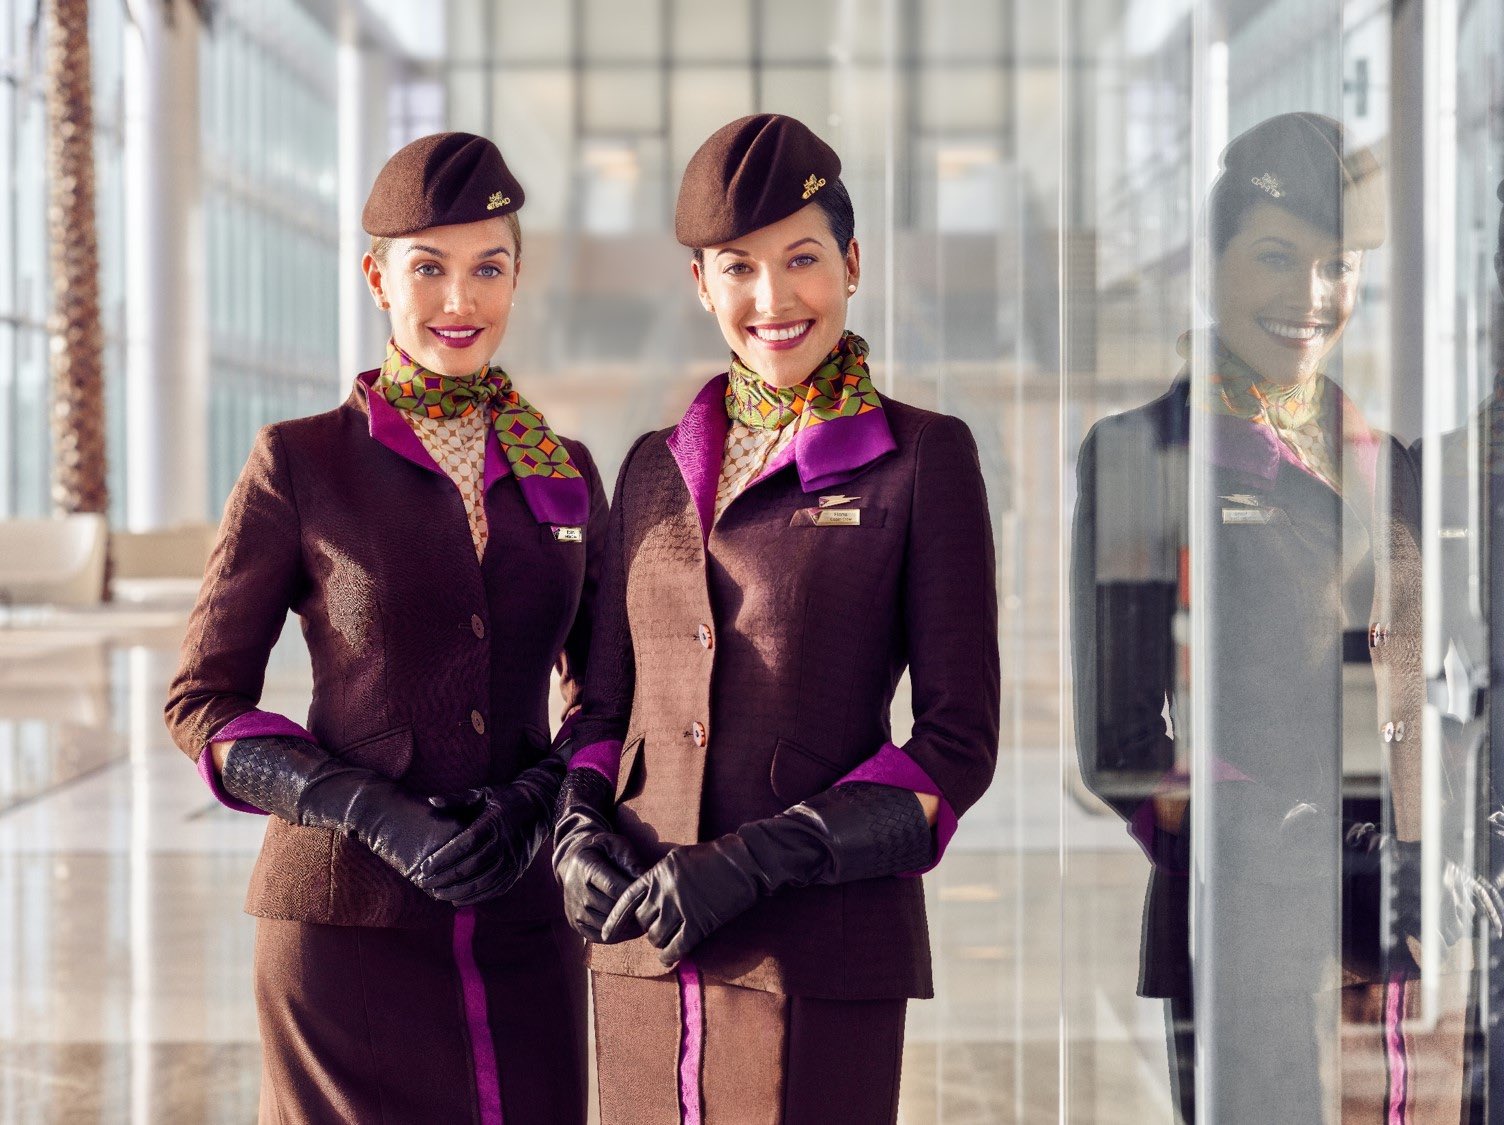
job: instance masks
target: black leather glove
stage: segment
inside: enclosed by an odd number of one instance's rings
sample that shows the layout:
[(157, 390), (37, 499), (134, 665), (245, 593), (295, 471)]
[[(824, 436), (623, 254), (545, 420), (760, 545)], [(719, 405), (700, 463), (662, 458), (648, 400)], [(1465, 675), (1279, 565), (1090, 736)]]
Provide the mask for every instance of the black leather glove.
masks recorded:
[(455, 876), (454, 867), (472, 856), (479, 841), (472, 841), (472, 849), (448, 848), (474, 818), (472, 810), (442, 809), (380, 774), (336, 760), (310, 741), (276, 736), (236, 739), (230, 748), (222, 772), (222, 784), (230, 794), (296, 825), (347, 831), (421, 890), (444, 902), (467, 896), (472, 889), (466, 879)]
[[(1438, 922), (1440, 935), (1445, 945), (1451, 945), (1472, 931), (1475, 917), (1481, 914), (1496, 937), (1504, 935), (1504, 897), (1492, 882), (1471, 872), (1449, 858), (1443, 860)], [(1395, 889), (1395, 927), (1399, 934), (1418, 937), (1421, 933), (1421, 862), (1422, 844), (1418, 841), (1399, 841), (1382, 835), (1379, 851), (1392, 853), (1394, 860), (1392, 878)]]
[(526, 872), (552, 831), (552, 810), (566, 767), (561, 758), (549, 757), (526, 770), (505, 786), (472, 789), (458, 795), (430, 798), (430, 804), (437, 809), (459, 814), (469, 825), (431, 857), (432, 865), (445, 873), (446, 891), (442, 898), (458, 906), (472, 905), (504, 893)]
[(933, 834), (913, 791), (879, 784), (853, 783), (834, 787), (774, 817), (749, 823), (716, 840), (676, 848), (630, 886), (617, 902), (603, 928), (604, 941), (614, 940), (618, 927), (636, 919), (666, 965), (673, 965), (717, 929), (752, 906), (760, 896), (787, 886), (841, 883), (917, 870), (933, 857)]
[[(560, 790), (555, 818), (554, 870), (563, 892), (565, 915), (572, 927), (592, 942), (603, 943), (602, 926), (623, 893), (644, 870), (629, 841), (614, 831), (615, 787), (597, 770), (584, 767), (568, 771)], [(622, 923), (610, 940), (621, 941), (638, 936), (643, 932), (633, 924)]]

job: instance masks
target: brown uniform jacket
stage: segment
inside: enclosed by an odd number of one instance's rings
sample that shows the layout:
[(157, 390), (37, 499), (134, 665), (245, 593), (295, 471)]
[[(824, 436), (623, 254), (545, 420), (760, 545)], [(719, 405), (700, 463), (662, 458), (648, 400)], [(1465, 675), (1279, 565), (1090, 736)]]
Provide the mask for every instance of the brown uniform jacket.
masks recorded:
[[(384, 400), (367, 401), (367, 372), (337, 410), (264, 427), (229, 500), (166, 705), (167, 724), (176, 743), (195, 761), (216, 732), (258, 707), (267, 658), (290, 609), (299, 616), (312, 659), (313, 693), (306, 726), (323, 748), (429, 795), (506, 781), (536, 761), (548, 744), (549, 674), (562, 655), (566, 701), (575, 699), (590, 640), (596, 577), (606, 529), (607, 505), (596, 468), (582, 443), (563, 439), (588, 488), (588, 518), (578, 538), (534, 517), (515, 479), (501, 469), (493, 434), (488, 456), (486, 511), (491, 536), (478, 563), (460, 493)], [(295, 827), (271, 816), (245, 905), (252, 915), (330, 924), (405, 925), (438, 920), (454, 911), (416, 890), (356, 840), (331, 830)], [(545, 856), (505, 895), (481, 907), (520, 920), (559, 916), (558, 894)]]
[[(769, 817), (829, 787), (883, 748), (933, 781), (943, 799), (942, 819), (971, 807), (991, 781), (997, 752), (1000, 684), (993, 542), (976, 445), (961, 421), (884, 399), (884, 411), (830, 424), (816, 445), (794, 444), (795, 462), (772, 470), (732, 501), (706, 537), (727, 425), (723, 377), (709, 384), (676, 429), (649, 434), (633, 447), (620, 473), (585, 708), (575, 729), (580, 745), (621, 740), (618, 824), (646, 860), (656, 860), (675, 845), (712, 839), (754, 819)], [(922, 888), (918, 878), (893, 877), (779, 891), (711, 936), (690, 955), (702, 972), (724, 982), (790, 994), (859, 999), (930, 996), (932, 987)], [(642, 940), (591, 949), (591, 967), (598, 972), (651, 977), (665, 972), (654, 948)], [(890, 745), (890, 701), (906, 665), (913, 687), (914, 735), (900, 750)], [(819, 497), (847, 497), (830, 507), (860, 512), (854, 523), (823, 522)]]

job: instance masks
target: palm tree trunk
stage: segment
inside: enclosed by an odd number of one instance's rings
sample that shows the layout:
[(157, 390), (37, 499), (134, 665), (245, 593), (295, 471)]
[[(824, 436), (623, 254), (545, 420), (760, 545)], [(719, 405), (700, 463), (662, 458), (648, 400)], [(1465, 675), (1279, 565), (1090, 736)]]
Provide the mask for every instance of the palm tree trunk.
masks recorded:
[(46, 0), (45, 98), (49, 129), (47, 156), (49, 251), (52, 293), (49, 335), (52, 386), (53, 502), (58, 513), (107, 513), (106, 443), (95, 206), (88, 0)]

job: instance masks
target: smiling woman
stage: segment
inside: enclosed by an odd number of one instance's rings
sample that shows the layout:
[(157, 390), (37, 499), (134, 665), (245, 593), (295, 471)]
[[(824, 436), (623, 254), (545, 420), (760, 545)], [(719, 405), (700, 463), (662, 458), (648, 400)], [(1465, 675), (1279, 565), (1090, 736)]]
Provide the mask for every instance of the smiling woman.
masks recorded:
[[(585, 664), (606, 520), (605, 496), (587, 448), (555, 434), (493, 359), (505, 336), (519, 271), (521, 189), (490, 140), (448, 132), (419, 139), (395, 154), (379, 175), (362, 218), (373, 243), (362, 264), (373, 299), (390, 314), (391, 334), (382, 368), (357, 375), (349, 400), (334, 411), (265, 428), (230, 500), (168, 702), (169, 727), (216, 795), (233, 809), (272, 814), (247, 905), (258, 918), (254, 981), (263, 1051), (262, 1120), (478, 1121), (481, 1125), (577, 1125), (585, 1120), (584, 975), (578, 940), (565, 924), (548, 862), (533, 862), (551, 828), (551, 809), (566, 764), (548, 751), (550, 673), (558, 667), (567, 704), (574, 705)], [(316, 684), (306, 726), (257, 708), (268, 654), (290, 609), (302, 618)]]
[[(860, 281), (860, 254), (835, 152), (797, 120), (771, 113), (736, 120), (715, 133), (688, 163), (675, 217), (701, 303), (714, 314), (731, 352), (728, 372), (711, 379), (674, 429), (643, 436), (621, 467), (595, 644), (602, 657), (574, 732), (579, 749), (561, 795), (554, 859), (571, 923), (591, 941), (602, 1125), (648, 1125), (732, 1121), (869, 1125), (896, 1120), (906, 999), (933, 993), (922, 890), (913, 876), (936, 865), (961, 815), (986, 789), (996, 760), (1000, 682), (991, 526), (976, 447), (965, 424), (879, 395), (867, 370), (868, 345), (845, 327), (849, 302)], [(914, 736), (900, 747), (891, 740), (890, 704), (906, 664), (913, 687)]]

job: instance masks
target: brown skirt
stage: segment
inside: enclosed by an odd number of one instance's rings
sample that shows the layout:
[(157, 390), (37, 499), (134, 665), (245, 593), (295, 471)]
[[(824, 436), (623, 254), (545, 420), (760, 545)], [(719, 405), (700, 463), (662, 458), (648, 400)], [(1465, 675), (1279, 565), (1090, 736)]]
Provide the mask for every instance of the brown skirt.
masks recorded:
[(491, 1125), (583, 1125), (586, 1115), (585, 981), (581, 941), (562, 921), (511, 925), (466, 908), (457, 912), (452, 925), (414, 929), (333, 926), (267, 919), (258, 920), (254, 963), (255, 991), (264, 1059), (259, 1121), (264, 1125), (345, 1122), (417, 1123), (460, 1122)]
[(906, 1000), (847, 1001), (780, 995), (707, 980), (686, 962), (676, 973), (652, 979), (592, 973), (601, 1125), (879, 1125), (896, 1122)]

